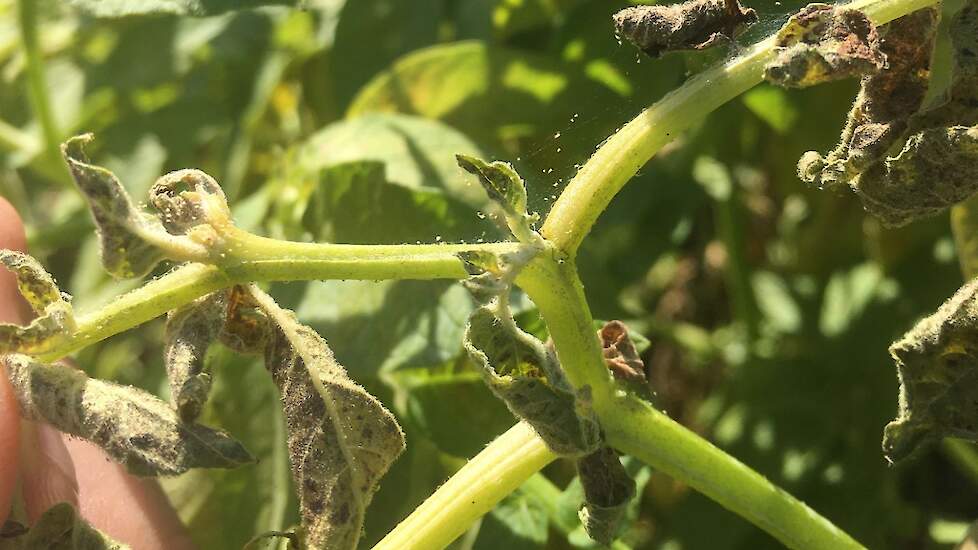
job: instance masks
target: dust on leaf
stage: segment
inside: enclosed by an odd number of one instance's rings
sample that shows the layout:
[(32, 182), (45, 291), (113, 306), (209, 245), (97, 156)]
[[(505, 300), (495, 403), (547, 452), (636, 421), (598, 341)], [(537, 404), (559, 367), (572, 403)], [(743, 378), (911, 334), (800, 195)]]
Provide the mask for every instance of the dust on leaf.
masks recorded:
[(799, 177), (805, 182), (814, 184), (821, 188), (832, 188), (838, 185), (848, 185), (855, 176), (883, 157), (890, 146), (900, 139), (911, 115), (920, 109), (928, 87), (932, 54), (939, 18), (939, 10), (929, 7), (899, 18), (880, 28), (881, 35), (880, 48), (888, 61), (883, 70), (862, 78), (860, 91), (848, 116), (846, 125), (837, 147), (824, 157), (813, 151), (806, 153), (799, 162)]
[(162, 216), (161, 220), (165, 228), (171, 233), (177, 235), (189, 234), (192, 239), (206, 243), (217, 238), (213, 233), (215, 228), (230, 224), (231, 216), (226, 197), (222, 189), (212, 177), (202, 171), (193, 169), (185, 169), (165, 174), (156, 181), (150, 191), (150, 201)]
[(22, 414), (25, 418), (45, 421), (61, 431), (95, 443), (116, 461), (124, 465), (130, 473), (143, 476), (176, 475), (197, 467), (230, 468), (253, 462), (253, 458), (241, 444), (225, 433), (199, 424), (183, 422), (169, 405), (155, 396), (137, 388), (90, 378), (74, 368), (37, 363), (24, 355), (2, 356)]
[(978, 280), (973, 280), (963, 286), (934, 313), (918, 322), (916, 326), (889, 348), (896, 365), (900, 385), (898, 417), (887, 425), (884, 431), (883, 447), (886, 458), (892, 462), (906, 457), (922, 444), (948, 436), (978, 440), (978, 337)]
[(165, 329), (164, 358), (173, 406), (183, 421), (193, 421), (198, 417), (206, 401), (211, 385), (211, 374), (204, 370), (206, 353), (212, 342), (216, 340), (222, 328), (227, 308), (225, 292), (215, 292), (169, 313)]
[(776, 36), (776, 59), (764, 68), (764, 78), (775, 85), (801, 88), (832, 81), (876, 72), (883, 68), (886, 61), (885, 55), (880, 51), (879, 36), (873, 23), (860, 11), (826, 4), (815, 3), (808, 5), (792, 16)]
[(381, 478), (404, 448), (404, 435), (394, 417), (379, 401), (350, 379), (343, 367), (338, 364), (324, 339), (310, 328), (299, 323), (292, 312), (279, 307), (272, 298), (255, 287), (250, 287), (251, 297), (277, 327), (272, 330), (265, 352), (266, 365), (280, 389), (288, 433), (288, 442), (293, 474), (299, 495), (303, 531), (306, 544), (315, 548), (355, 549), (363, 527), (365, 512)]
[(482, 306), (474, 311), (470, 317), (465, 331), (464, 346), (470, 357), (480, 369), (489, 387), (515, 415), (527, 421), (555, 453), (566, 456), (578, 456), (592, 452), (601, 444), (600, 428), (586, 401), (586, 396), (578, 396), (563, 375), (554, 353), (546, 348), (543, 343), (518, 328), (506, 313), (499, 313), (491, 306)]
[(84, 520), (73, 506), (66, 502), (61, 502), (46, 510), (23, 536), (22, 540), (15, 541), (27, 550), (128, 550), (129, 546), (118, 542), (93, 527)]
[(60, 147), (75, 182), (87, 200), (96, 224), (99, 237), (103, 265), (110, 274), (118, 278), (138, 277), (146, 274), (158, 263), (167, 258), (179, 260), (196, 260), (206, 257), (206, 248), (187, 239), (168, 234), (159, 219), (136, 208), (121, 183), (110, 170), (91, 164), (83, 148), (95, 138), (92, 134), (84, 134), (69, 139)]
[(579, 516), (586, 531), (593, 540), (605, 545), (610, 545), (627, 510), (628, 505), (636, 493), (635, 482), (626, 472), (614, 450), (608, 447), (602, 448), (577, 460), (577, 469), (583, 489), (585, 500), (583, 507), (579, 512)]
[(755, 10), (742, 7), (737, 0), (693, 0), (679, 4), (633, 6), (619, 11), (613, 17), (616, 34), (625, 38), (649, 56), (656, 58), (670, 51), (706, 49), (725, 40), (730, 41), (758, 19)]
[(27, 326), (4, 323), (0, 323), (0, 353), (8, 353), (12, 352), (32, 354), (41, 352), (70, 334), (75, 328), (73, 312), (68, 296), (62, 293), (54, 280), (33, 257), (16, 251), (0, 249), (0, 265), (14, 274), (20, 292), (37, 315)]

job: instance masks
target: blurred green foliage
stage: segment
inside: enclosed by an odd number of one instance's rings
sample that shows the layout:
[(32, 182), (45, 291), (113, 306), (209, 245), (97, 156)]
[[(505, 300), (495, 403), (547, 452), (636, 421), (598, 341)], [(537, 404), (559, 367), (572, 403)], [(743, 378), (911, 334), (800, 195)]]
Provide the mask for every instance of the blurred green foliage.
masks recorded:
[[(301, 10), (284, 5), (229, 11), (232, 1), (25, 1), (36, 8), (45, 90), (59, 137), (94, 130), (93, 158), (113, 169), (137, 198), (166, 170), (202, 168), (223, 183), (241, 226), (278, 238), (357, 243), (471, 241), (500, 239), (500, 227), (481, 210), (486, 200), (472, 178), (454, 166), (455, 152), (511, 161), (528, 182), (531, 208), (544, 214), (567, 180), (609, 133), (705, 65), (728, 54), (723, 49), (649, 60), (615, 41), (609, 16), (627, 3), (615, 0), (306, 0)], [(978, 487), (958, 454), (932, 450), (897, 468), (886, 465), (880, 449), (881, 428), (896, 410), (897, 381), (886, 346), (962, 283), (946, 215), (892, 231), (861, 212), (858, 201), (805, 188), (795, 177), (795, 162), (804, 151), (832, 146), (856, 89), (855, 81), (790, 92), (762, 85), (707, 117), (651, 161), (614, 201), (581, 248), (579, 264), (595, 317), (623, 320), (651, 341), (643, 353), (658, 406), (758, 470), (872, 548), (948, 548), (978, 513)], [(274, 295), (324, 335), (350, 373), (394, 410), (408, 435), (408, 450), (388, 475), (373, 502), (362, 547), (369, 547), (472, 455), (514, 421), (486, 390), (461, 350), (462, 329), (473, 302), (459, 285), (445, 282), (337, 282), (273, 285)], [(45, 154), (44, 133), (35, 113), (16, 1), (0, 0), (0, 194), (15, 204), (27, 224), (31, 250), (75, 297), (76, 309), (88, 311), (138, 283), (110, 280), (99, 267), (91, 222), (60, 161)], [(258, 465), (229, 472), (198, 471), (163, 483), (202, 549), (236, 549), (258, 532), (289, 527), (297, 518), (274, 388), (260, 366), (220, 348), (210, 354), (218, 384), (204, 419), (228, 429), (262, 459)], [(672, 550), (777, 548), (763, 532), (663, 475), (629, 462), (641, 490), (618, 544)], [(580, 548), (590, 544), (574, 521), (581, 491), (568, 464), (556, 463), (499, 506), (457, 544), (457, 548)], [(81, 351), (77, 360), (90, 373), (165, 393), (160, 320)], [(747, 41), (774, 29), (800, 2), (751, 1), (762, 17)], [(533, 305), (521, 300), (520, 323), (543, 336)]]

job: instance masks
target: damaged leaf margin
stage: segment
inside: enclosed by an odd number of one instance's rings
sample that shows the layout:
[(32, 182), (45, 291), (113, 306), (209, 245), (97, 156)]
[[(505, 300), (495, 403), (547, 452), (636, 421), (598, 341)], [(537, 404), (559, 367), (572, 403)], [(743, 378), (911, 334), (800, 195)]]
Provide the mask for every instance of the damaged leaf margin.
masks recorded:
[(0, 266), (14, 273), (19, 291), (37, 315), (27, 326), (5, 323), (0, 323), (0, 354), (14, 352), (32, 354), (43, 352), (69, 336), (75, 329), (75, 322), (69, 296), (61, 292), (54, 280), (34, 258), (26, 254), (10, 250), (0, 250)]

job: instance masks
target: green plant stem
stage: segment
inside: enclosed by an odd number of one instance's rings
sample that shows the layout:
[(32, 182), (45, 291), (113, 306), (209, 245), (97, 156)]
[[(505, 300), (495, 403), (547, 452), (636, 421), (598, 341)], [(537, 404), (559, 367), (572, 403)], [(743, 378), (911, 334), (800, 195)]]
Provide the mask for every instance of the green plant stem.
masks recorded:
[(515, 490), (531, 476), (556, 458), (543, 442), (527, 424), (521, 422), (496, 439), (454, 475), (408, 517), (378, 543), (373, 550), (442, 549), (467, 530), (473, 522), (493, 508), (497, 502)]
[[(567, 254), (573, 255), (583, 239), (614, 196), (660, 148), (712, 111), (751, 88), (762, 80), (763, 67), (775, 56), (774, 40), (772, 36), (753, 45), (742, 55), (701, 72), (645, 110), (608, 139), (583, 166), (554, 204), (542, 228), (542, 234)], [(877, 25), (933, 4), (937, 0), (856, 0), (848, 6), (861, 10)]]
[(360, 280), (421, 279), (463, 279), (467, 274), (456, 254), (463, 251), (486, 250), (498, 253), (513, 252), (523, 246), (516, 243), (453, 244), (433, 245), (354, 245), (301, 243), (264, 238), (236, 229), (229, 233), (228, 244), (220, 265), (186, 264), (112, 301), (94, 312), (77, 316), (77, 328), (72, 335), (37, 357), (40, 361), (50, 362), (91, 344), (155, 318), (208, 293), (237, 284), (278, 281), (355, 279)]
[(790, 548), (863, 548), (859, 544), (827, 520), (756, 472), (632, 394), (617, 389), (600, 353), (600, 346), (576, 270), (570, 261), (558, 262), (541, 255), (521, 278), (520, 283), (537, 305), (549, 329), (565, 372), (576, 387), (590, 386), (593, 406), (610, 445), (687, 484), (763, 529)]
[(37, 10), (39, 2), (35, 0), (19, 0), (18, 4), (19, 26), (27, 64), (27, 72), (31, 104), (42, 131), (44, 139), (45, 154), (49, 162), (60, 163), (59, 146), (62, 136), (55, 123), (50, 101), (44, 66), (43, 55), (40, 48), (38, 31), (39, 27)]

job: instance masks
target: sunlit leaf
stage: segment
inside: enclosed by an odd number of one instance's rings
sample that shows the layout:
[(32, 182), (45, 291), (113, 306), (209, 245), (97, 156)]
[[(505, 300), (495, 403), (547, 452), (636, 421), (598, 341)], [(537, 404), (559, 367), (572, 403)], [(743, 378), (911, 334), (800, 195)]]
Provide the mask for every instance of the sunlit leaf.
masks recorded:
[(5, 323), (0, 323), (0, 352), (36, 353), (41, 351), (67, 336), (75, 327), (73, 311), (67, 295), (62, 294), (54, 280), (34, 258), (25, 254), (10, 250), (0, 249), (0, 266), (14, 273), (21, 294), (37, 315), (27, 326)]
[(212, 15), (230, 11), (257, 7), (267, 5), (279, 5), (302, 6), (302, 0), (69, 0), (70, 4), (95, 17), (123, 17), (137, 15), (179, 15), (202, 16)]

